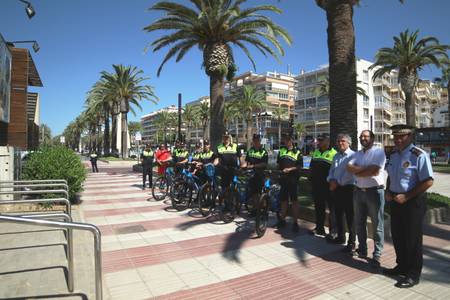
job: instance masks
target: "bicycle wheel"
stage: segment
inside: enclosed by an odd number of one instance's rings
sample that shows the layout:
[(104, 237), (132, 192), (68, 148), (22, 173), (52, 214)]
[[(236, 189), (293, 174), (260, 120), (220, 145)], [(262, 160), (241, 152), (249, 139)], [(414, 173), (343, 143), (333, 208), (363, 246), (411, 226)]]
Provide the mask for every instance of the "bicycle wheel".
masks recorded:
[(200, 190), (198, 196), (198, 204), (200, 213), (205, 217), (209, 216), (214, 206), (215, 200), (215, 193), (213, 187), (209, 184), (205, 184)]
[(152, 186), (152, 192), (153, 198), (157, 201), (159, 201), (164, 200), (168, 192), (168, 186), (167, 179), (164, 177), (158, 177)]
[(255, 219), (255, 230), (258, 237), (262, 237), (265, 233), (267, 228), (268, 218), (268, 211), (269, 203), (270, 199), (268, 194), (263, 194), (259, 200), (259, 202), (256, 206)]
[(232, 222), (235, 218), (239, 200), (239, 195), (235, 188), (230, 188), (225, 198), (224, 199), (224, 204), (221, 210), (220, 211), (220, 217), (224, 223), (228, 223)]
[(177, 181), (173, 186), (173, 190), (170, 196), (173, 209), (174, 208), (179, 211), (180, 211), (186, 208), (187, 206), (188, 199), (189, 195), (189, 188), (186, 182)]

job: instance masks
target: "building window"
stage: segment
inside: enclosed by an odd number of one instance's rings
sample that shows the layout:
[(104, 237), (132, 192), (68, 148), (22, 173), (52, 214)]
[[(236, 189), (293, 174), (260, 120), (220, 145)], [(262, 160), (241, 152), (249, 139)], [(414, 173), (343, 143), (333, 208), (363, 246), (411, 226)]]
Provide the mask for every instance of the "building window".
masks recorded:
[(309, 98), (307, 99), (306, 100), (306, 108), (315, 108), (316, 106), (316, 99), (314, 98)]
[(363, 111), (363, 115), (365, 119), (368, 119), (369, 117), (369, 109), (368, 108), (364, 108)]
[(363, 81), (367, 82), (369, 81), (369, 77), (368, 70), (363, 70)]
[(369, 105), (369, 97), (367, 96), (363, 96), (363, 106), (368, 107)]

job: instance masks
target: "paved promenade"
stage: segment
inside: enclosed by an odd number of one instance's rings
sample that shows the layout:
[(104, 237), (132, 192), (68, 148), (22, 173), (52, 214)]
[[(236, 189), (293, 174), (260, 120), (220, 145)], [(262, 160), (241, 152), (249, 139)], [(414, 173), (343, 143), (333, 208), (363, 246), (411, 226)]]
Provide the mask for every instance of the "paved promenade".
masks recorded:
[[(324, 239), (308, 235), (306, 230), (314, 225), (310, 223), (301, 221), (301, 231), (295, 235), (291, 233), (290, 228), (280, 231), (270, 228), (262, 239), (255, 239), (252, 230), (253, 224), (241, 218), (230, 224), (223, 224), (213, 218), (205, 219), (195, 212), (173, 210), (168, 202), (153, 202), (149, 190), (142, 191), (140, 174), (129, 172), (130, 168), (115, 168), (99, 162), (100, 173), (89, 174), (78, 210), (81, 220), (98, 226), (102, 232), (104, 284), (105, 299), (336, 299), (450, 299), (450, 224), (440, 224), (427, 228), (427, 234), (424, 239), (424, 269), (421, 284), (411, 289), (401, 290), (393, 286), (396, 281), (381, 275), (364, 260), (352, 258), (341, 252), (341, 246), (327, 244)], [(20, 290), (20, 280), (16, 290), (4, 294), (3, 289), (8, 289), (8, 272), (0, 270), (0, 298), (19, 298), (25, 292), (29, 295), (42, 295), (43, 289), (33, 288), (33, 284), (50, 287), (55, 283), (49, 280), (31, 281), (31, 286), (26, 291)], [(78, 295), (72, 299), (90, 299), (93, 294), (93, 274), (84, 261), (75, 282)], [(391, 243), (386, 243), (381, 264), (386, 267), (394, 266), (395, 255)], [(11, 256), (4, 256), (9, 246), (0, 233), (0, 265), (15, 265)], [(60, 283), (51, 294), (67, 295), (67, 289)], [(21, 278), (33, 277), (38, 275), (22, 273)], [(91, 253), (92, 249), (86, 246), (85, 253)]]

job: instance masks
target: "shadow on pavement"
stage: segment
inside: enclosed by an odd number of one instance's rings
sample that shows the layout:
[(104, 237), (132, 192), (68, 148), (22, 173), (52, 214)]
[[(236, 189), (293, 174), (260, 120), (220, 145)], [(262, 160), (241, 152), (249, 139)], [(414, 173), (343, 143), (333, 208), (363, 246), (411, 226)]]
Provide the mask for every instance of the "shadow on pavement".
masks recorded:
[(78, 297), (80, 299), (84, 300), (88, 300), (88, 298), (86, 294), (80, 293), (66, 293), (62, 294), (52, 294), (48, 295), (28, 296), (18, 297), (8, 298), (4, 298), (2, 299), (13, 300), (33, 299), (52, 299), (57, 298), (55, 299), (66, 298), (74, 298)]

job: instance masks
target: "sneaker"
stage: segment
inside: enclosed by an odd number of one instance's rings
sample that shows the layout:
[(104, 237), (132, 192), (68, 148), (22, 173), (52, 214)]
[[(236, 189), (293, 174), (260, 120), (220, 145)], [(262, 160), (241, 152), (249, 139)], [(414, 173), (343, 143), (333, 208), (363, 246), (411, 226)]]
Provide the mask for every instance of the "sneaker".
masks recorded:
[(292, 226), (292, 230), (294, 233), (298, 233), (299, 231), (299, 226), (297, 222), (294, 222)]
[(363, 258), (367, 258), (367, 250), (364, 251), (359, 249), (355, 249), (352, 253), (353, 256), (356, 257)]
[(286, 221), (281, 219), (280, 219), (276, 225), (277, 228), (280, 229), (284, 228), (286, 225)]
[(144, 187), (143, 185), (142, 190), (145, 190), (145, 186)]
[(321, 236), (325, 236), (326, 234), (324, 229), (322, 228), (323, 229), (318, 229), (317, 227), (313, 229), (308, 231), (311, 235)]

